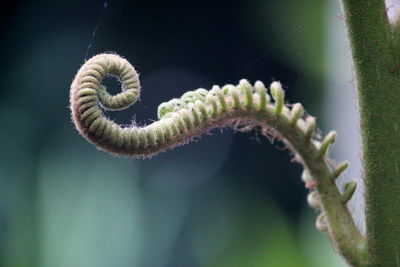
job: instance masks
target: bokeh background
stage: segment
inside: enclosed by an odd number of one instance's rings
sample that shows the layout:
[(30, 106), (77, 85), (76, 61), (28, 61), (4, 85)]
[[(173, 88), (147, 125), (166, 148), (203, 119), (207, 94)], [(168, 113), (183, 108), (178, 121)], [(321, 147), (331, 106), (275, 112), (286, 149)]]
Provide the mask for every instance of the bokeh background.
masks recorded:
[[(98, 150), (79, 136), (70, 120), (69, 101), (69, 87), (89, 48), (88, 57), (107, 51), (116, 52), (132, 62), (141, 75), (142, 93), (140, 102), (126, 111), (107, 113), (109, 117), (122, 124), (138, 123), (145, 124), (155, 120), (157, 105), (198, 87), (210, 88), (215, 84), (237, 83), (241, 78), (268, 83), (276, 79), (283, 82), (289, 102), (302, 102), (309, 113), (317, 117), (322, 132), (337, 128), (340, 137), (331, 156), (337, 161), (349, 159), (352, 165), (345, 179), (361, 177), (359, 166), (356, 102), (343, 23), (338, 2), (326, 0), (174, 1), (56, 1), (12, 1), (0, 9), (1, 33), (0, 130), (0, 266), (10, 267), (21, 266), (67, 267), (72, 266), (234, 266), (345, 266), (339, 256), (334, 253), (326, 235), (317, 231), (313, 225), (317, 214), (307, 206), (304, 186), (300, 179), (301, 169), (298, 164), (290, 163), (291, 157), (281, 144), (269, 142), (258, 133), (234, 133), (229, 129), (213, 131), (198, 141), (146, 160), (115, 158)], [(362, 192), (351, 205), (358, 225), (363, 229)], [(111, 79), (106, 81), (111, 92), (118, 92), (117, 83)], [(97, 33), (92, 36), (98, 21)]]

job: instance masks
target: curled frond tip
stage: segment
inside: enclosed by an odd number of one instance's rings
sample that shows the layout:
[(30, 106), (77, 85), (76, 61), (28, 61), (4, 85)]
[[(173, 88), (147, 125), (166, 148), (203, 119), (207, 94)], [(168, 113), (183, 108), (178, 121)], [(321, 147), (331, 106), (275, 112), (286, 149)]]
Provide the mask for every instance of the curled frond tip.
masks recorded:
[[(279, 138), (294, 153), (296, 161), (300, 162), (305, 170), (302, 177), (306, 185), (312, 192), (308, 198), (309, 204), (322, 212), (316, 222), (317, 228), (328, 232), (332, 239), (340, 238), (340, 242), (334, 242), (347, 258), (357, 259), (359, 243), (363, 241), (345, 205), (354, 193), (356, 183), (351, 183), (345, 186), (342, 196), (333, 182), (347, 167), (349, 163), (343, 163), (332, 170), (327, 159), (329, 148), (336, 138), (336, 132), (331, 132), (322, 140), (315, 140), (316, 119), (305, 114), (302, 104), (285, 105), (284, 98), (285, 94), (279, 81), (270, 85), (270, 96), (264, 83), (258, 81), (253, 85), (243, 78), (237, 85), (228, 84), (221, 87), (215, 85), (209, 90), (202, 88), (187, 92), (181, 96), (159, 105), (157, 112), (158, 120), (148, 125), (141, 127), (136, 126), (122, 127), (103, 115), (102, 109), (117, 110), (128, 108), (138, 100), (140, 93), (140, 83), (138, 74), (132, 65), (125, 59), (115, 54), (100, 54), (86, 61), (77, 73), (71, 86), (70, 97), (70, 105), (73, 121), (81, 135), (98, 148), (118, 155), (146, 157), (187, 142), (200, 135), (214, 128), (230, 126), (236, 129), (261, 129), (262, 134)], [(101, 82), (107, 75), (112, 76), (119, 80), (122, 86), (121, 92), (111, 96)]]
[[(102, 113), (102, 109), (117, 110), (128, 108), (138, 100), (140, 93), (140, 83), (138, 74), (132, 65), (125, 59), (115, 54), (100, 54), (85, 62), (78, 72), (71, 86), (70, 104), (72, 112), (72, 118), (79, 132), (98, 148), (118, 155), (141, 156), (145, 157), (191, 140), (194, 137), (206, 132), (212, 128), (236, 125), (246, 122), (254, 125), (258, 124), (267, 127), (278, 128), (285, 125), (289, 126), (305, 138), (314, 131), (314, 127), (309, 126), (310, 122), (301, 118), (304, 112), (301, 104), (295, 104), (291, 110), (284, 105), (284, 92), (279, 82), (273, 82), (270, 87), (272, 98), (276, 101), (272, 104), (266, 88), (262, 82), (258, 81), (253, 85), (243, 78), (238, 85), (213, 86), (210, 90), (202, 88), (187, 92), (181, 96), (159, 105), (157, 112), (159, 120), (143, 127), (132, 126), (128, 127), (123, 127), (106, 118)], [(119, 80), (122, 86), (122, 92), (111, 96), (107, 91), (106, 87), (101, 84), (105, 76), (112, 76)]]

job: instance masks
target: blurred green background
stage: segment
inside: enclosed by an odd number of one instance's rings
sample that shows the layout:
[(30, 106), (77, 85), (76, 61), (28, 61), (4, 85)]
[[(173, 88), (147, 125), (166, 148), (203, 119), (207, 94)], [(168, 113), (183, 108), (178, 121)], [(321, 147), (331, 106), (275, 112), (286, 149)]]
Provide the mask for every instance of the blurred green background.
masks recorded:
[[(0, 266), (58, 266), (157, 266), (345, 266), (338, 255), (334, 253), (326, 235), (314, 228), (315, 212), (307, 207), (305, 189), (300, 179), (301, 169), (298, 164), (290, 163), (291, 155), (278, 143), (271, 144), (258, 133), (234, 133), (230, 130), (215, 130), (198, 141), (146, 160), (115, 158), (98, 150), (79, 136), (70, 120), (69, 101), (69, 88), (73, 78), (84, 59), (94, 28), (103, 8), (103, 1), (54, 1), (29, 0), (11, 2), (0, 10), (1, 29), (2, 75), (0, 82), (0, 136), (3, 143), (0, 152)], [(322, 0), (178, 1), (127, 1), (109, 0), (90, 48), (89, 57), (104, 51), (114, 51), (130, 60), (140, 73), (142, 87), (141, 102), (126, 111), (107, 113), (109, 117), (122, 124), (129, 124), (133, 120), (143, 125), (156, 119), (156, 107), (161, 103), (198, 87), (210, 88), (215, 84), (235, 83), (244, 78), (269, 82), (280, 79), (291, 102), (302, 102), (309, 113), (321, 118), (318, 123), (324, 133), (328, 130), (329, 121), (323, 120), (329, 52), (326, 47), (330, 16), (339, 21), (338, 7)], [(111, 92), (118, 92), (117, 83), (110, 81)]]

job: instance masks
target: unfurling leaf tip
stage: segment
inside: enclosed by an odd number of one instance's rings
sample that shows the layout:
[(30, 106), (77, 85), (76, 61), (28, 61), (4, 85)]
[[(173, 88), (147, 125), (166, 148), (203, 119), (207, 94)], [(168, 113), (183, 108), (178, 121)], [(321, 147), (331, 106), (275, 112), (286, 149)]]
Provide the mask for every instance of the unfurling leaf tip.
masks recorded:
[(334, 180), (338, 178), (349, 166), (349, 162), (347, 161), (343, 161), (345, 162), (342, 162), (337, 166), (336, 167), (333, 171), (331, 177), (332, 180)]
[(326, 156), (329, 150), (330, 145), (336, 140), (336, 135), (337, 135), (335, 131), (330, 131), (332, 132), (329, 132), (322, 142), (320, 148), (319, 147), (320, 155), (322, 156)]
[(282, 113), (282, 111), (284, 104), (284, 91), (283, 91), (281, 83), (277, 81), (273, 82), (272, 82), (270, 86), (271, 94), (273, 98), (275, 101), (275, 115), (278, 116)]
[(355, 191), (357, 186), (357, 182), (355, 181), (350, 181), (344, 185), (342, 197), (341, 196), (342, 203), (347, 203), (352, 197)]

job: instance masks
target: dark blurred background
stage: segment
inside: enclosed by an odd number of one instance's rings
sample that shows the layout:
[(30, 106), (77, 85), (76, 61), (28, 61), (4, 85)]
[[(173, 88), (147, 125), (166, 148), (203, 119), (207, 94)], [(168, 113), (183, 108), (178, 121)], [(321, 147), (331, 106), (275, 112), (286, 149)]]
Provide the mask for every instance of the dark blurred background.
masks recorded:
[[(70, 82), (83, 62), (99, 16), (99, 24), (87, 57), (106, 51), (113, 51), (127, 58), (141, 74), (142, 93), (140, 102), (126, 111), (107, 113), (109, 117), (122, 124), (137, 123), (146, 124), (155, 119), (158, 104), (200, 87), (209, 88), (215, 84), (237, 83), (241, 78), (268, 83), (276, 79), (283, 82), (289, 101), (303, 103), (309, 113), (319, 117), (323, 116), (323, 101), (326, 72), (326, 57), (327, 1), (320, 0), (180, 1), (31, 1), (14, 1), (0, 10), (1, 36), (0, 120), (2, 145), (0, 151), (0, 266), (263, 266), (342, 266), (342, 262), (332, 249), (326, 236), (314, 229), (315, 214), (306, 204), (306, 191), (300, 179), (301, 167), (291, 161), (291, 155), (278, 143), (272, 144), (258, 133), (233, 133), (230, 129), (215, 130), (198, 141), (146, 160), (115, 158), (98, 150), (79, 136), (70, 120), (69, 99)], [(111, 92), (118, 92), (117, 82), (110, 80)], [(324, 133), (327, 129), (327, 123), (320, 119), (319, 125)], [(334, 16), (338, 15), (337, 9), (333, 9)]]

